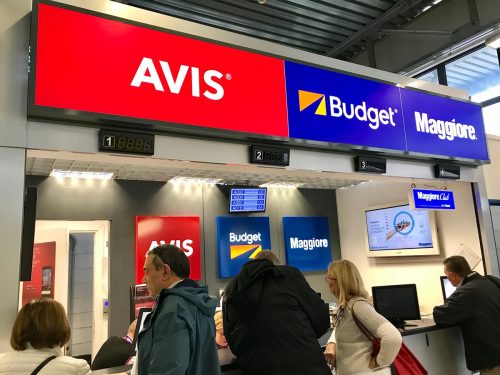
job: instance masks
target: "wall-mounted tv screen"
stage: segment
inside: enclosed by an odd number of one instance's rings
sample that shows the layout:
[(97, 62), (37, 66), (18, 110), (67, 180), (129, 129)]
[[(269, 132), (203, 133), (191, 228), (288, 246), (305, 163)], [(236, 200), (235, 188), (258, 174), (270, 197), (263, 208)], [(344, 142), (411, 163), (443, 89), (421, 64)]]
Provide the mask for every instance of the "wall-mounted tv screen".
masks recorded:
[(416, 284), (402, 284), (400, 285), (378, 286), (372, 287), (372, 292), (374, 307), (376, 311), (387, 319), (397, 327), (403, 327), (406, 325), (405, 320), (418, 320), (421, 318), (420, 313)]
[(405, 203), (382, 205), (384, 206), (370, 207), (365, 209), (366, 233), (366, 238), (368, 253), (369, 257), (406, 256), (439, 255), (439, 247), (434, 211), (410, 209), (409, 203)]
[(265, 212), (266, 208), (267, 188), (253, 187), (237, 187), (233, 188), (230, 188), (229, 201), (229, 213), (254, 212)]

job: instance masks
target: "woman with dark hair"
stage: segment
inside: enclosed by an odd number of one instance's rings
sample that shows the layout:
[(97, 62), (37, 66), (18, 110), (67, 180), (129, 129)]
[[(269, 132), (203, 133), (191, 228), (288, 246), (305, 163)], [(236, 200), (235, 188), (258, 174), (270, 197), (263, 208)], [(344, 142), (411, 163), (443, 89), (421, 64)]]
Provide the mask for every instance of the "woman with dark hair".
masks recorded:
[(39, 370), (41, 375), (91, 375), (90, 368), (86, 361), (62, 355), (61, 347), (69, 341), (70, 335), (70, 327), (63, 306), (57, 301), (46, 298), (34, 300), (21, 307), (12, 330), (10, 341), (13, 351), (0, 354), (0, 375), (25, 375), (36, 374)]

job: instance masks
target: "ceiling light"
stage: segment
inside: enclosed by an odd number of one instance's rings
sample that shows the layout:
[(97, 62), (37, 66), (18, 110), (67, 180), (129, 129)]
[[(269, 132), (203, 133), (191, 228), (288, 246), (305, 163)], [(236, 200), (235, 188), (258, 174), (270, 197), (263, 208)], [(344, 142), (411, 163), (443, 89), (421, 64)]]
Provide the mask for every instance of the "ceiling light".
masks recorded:
[(497, 49), (500, 48), (500, 33), (498, 33), (490, 37), (485, 40), (485, 44), (490, 47)]
[(62, 170), (54, 169), (50, 172), (50, 176), (54, 177), (63, 178), (71, 178), (86, 179), (109, 180), (113, 178), (113, 172), (96, 172), (82, 171)]
[(188, 177), (184, 177), (178, 176), (169, 180), (169, 182), (176, 183), (181, 183), (202, 184), (215, 184), (221, 181), (223, 179), (208, 178)]
[(258, 186), (261, 187), (265, 187), (284, 188), (297, 188), (304, 185), (303, 183), (299, 183), (281, 182), (268, 182), (270, 183), (265, 183)]

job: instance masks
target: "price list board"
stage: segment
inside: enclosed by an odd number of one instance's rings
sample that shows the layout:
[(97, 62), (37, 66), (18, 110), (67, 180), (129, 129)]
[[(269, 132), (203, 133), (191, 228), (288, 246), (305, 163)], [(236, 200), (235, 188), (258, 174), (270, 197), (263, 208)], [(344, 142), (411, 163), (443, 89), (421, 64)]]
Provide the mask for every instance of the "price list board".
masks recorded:
[(266, 208), (266, 202), (267, 188), (233, 188), (230, 192), (230, 212), (264, 212)]

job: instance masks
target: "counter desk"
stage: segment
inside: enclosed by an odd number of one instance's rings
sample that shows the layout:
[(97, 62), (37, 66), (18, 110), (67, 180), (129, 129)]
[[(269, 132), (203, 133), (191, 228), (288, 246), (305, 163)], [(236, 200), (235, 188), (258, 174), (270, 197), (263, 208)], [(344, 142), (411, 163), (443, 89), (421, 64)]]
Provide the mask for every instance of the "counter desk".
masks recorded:
[(407, 323), (413, 325), (400, 330), (404, 342), (413, 353), (420, 361), (430, 374), (470, 375), (471, 371), (466, 368), (464, 348), (460, 329), (458, 326), (448, 327), (441, 327), (436, 325), (432, 317), (424, 317), (420, 320), (407, 321)]
[[(236, 362), (236, 358), (229, 349), (218, 349), (218, 356), (222, 374), (227, 375), (233, 375), (242, 374)], [(92, 375), (116, 374), (117, 373), (125, 372), (131, 369), (132, 365), (125, 366), (121, 366), (104, 369), (92, 371)]]
[[(400, 330), (404, 342), (426, 368), (430, 374), (440, 374), (469, 375), (472, 373), (466, 368), (464, 351), (462, 339), (459, 327), (449, 327), (445, 328), (437, 326), (431, 317), (425, 317), (420, 320), (406, 321), (410, 325)], [(222, 375), (240, 375), (241, 373), (235, 357), (229, 349), (219, 349), (218, 352)], [(93, 371), (92, 375), (112, 374), (127, 371), (132, 366), (123, 366), (113, 368)], [(331, 329), (318, 339), (321, 346), (325, 346), (332, 331)]]

